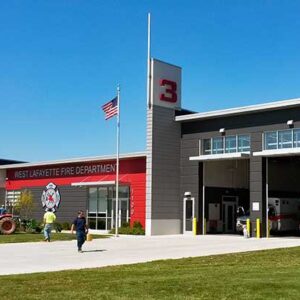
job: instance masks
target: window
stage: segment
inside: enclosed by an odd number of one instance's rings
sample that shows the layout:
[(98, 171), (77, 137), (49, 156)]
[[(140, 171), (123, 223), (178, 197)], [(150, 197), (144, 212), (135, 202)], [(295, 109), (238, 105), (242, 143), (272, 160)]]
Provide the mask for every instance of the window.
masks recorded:
[(291, 144), (293, 143), (292, 136), (292, 130), (286, 130), (282, 131), (279, 131), (278, 134), (278, 147), (279, 149), (286, 148), (292, 148), (293, 145)]
[(243, 152), (250, 151), (250, 136), (248, 135), (241, 135), (239, 136), (238, 137), (238, 152)]
[(275, 131), (273, 132), (269, 132), (265, 133), (265, 148), (266, 150), (277, 149), (277, 132)]
[[(250, 135), (235, 135), (231, 136), (221, 137), (216, 137), (208, 139), (203, 139), (201, 145), (202, 143), (202, 152), (200, 152), (204, 155), (217, 154), (229, 153), (244, 152), (249, 152), (250, 150)], [(299, 133), (299, 145), (300, 143), (300, 131)]]
[[(89, 199), (88, 197), (88, 217), (89, 225), (91, 229), (103, 229), (108, 230), (114, 227), (115, 221), (115, 210), (116, 204), (115, 197), (116, 195), (115, 186), (102, 186), (100, 187), (90, 187), (88, 190)], [(129, 203), (130, 197), (130, 193), (129, 186), (125, 186), (121, 185), (123, 186), (119, 186), (119, 211), (121, 212), (120, 219), (120, 225), (126, 222), (129, 222), (130, 216), (130, 207)]]
[[(211, 154), (211, 139), (204, 139), (203, 142), (203, 152), (201, 152), (205, 155), (207, 155)], [(300, 139), (300, 135), (299, 133), (299, 137)]]
[(89, 212), (94, 213), (98, 212), (97, 211), (97, 188), (90, 188), (89, 191)]
[(119, 186), (119, 198), (129, 198), (129, 190), (128, 186)]
[(288, 130), (273, 131), (264, 133), (264, 150), (283, 149), (300, 147), (300, 129), (286, 129)]
[(107, 188), (105, 187), (100, 187), (98, 190), (98, 196), (99, 206), (98, 208), (99, 212), (104, 212), (104, 214), (107, 210)]
[(223, 138), (221, 137), (217, 137), (212, 139), (212, 153), (215, 154), (222, 154), (224, 150), (223, 147)]
[(18, 201), (21, 195), (21, 191), (13, 190), (9, 191), (7, 191), (6, 194), (6, 206), (11, 206), (11, 207), (15, 206), (15, 205)]
[(293, 147), (300, 147), (300, 129), (294, 129), (293, 140)]
[(236, 145), (236, 136), (229, 136), (225, 138), (225, 153), (233, 153), (237, 152)]

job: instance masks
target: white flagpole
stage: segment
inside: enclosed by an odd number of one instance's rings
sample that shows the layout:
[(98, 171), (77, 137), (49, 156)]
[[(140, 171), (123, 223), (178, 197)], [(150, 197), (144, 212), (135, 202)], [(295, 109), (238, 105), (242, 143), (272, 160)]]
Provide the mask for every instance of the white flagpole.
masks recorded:
[(117, 91), (117, 103), (118, 107), (117, 120), (117, 148), (116, 167), (116, 213), (115, 232), (115, 236), (118, 237), (119, 216), (119, 153), (120, 133), (120, 87), (118, 84)]
[(149, 12), (148, 15), (148, 39), (147, 64), (147, 105), (149, 110), (151, 107), (151, 97), (150, 93), (151, 75), (151, 69), (150, 71), (151, 65), (151, 46), (150, 48), (151, 42), (151, 16)]

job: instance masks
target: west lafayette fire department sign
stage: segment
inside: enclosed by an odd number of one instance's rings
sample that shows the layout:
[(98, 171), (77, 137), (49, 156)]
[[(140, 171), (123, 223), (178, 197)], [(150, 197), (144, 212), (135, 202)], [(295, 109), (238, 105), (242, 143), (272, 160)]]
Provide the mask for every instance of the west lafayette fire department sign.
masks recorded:
[(54, 183), (49, 183), (46, 187), (42, 194), (41, 200), (42, 202), (43, 207), (45, 210), (45, 211), (50, 209), (51, 211), (55, 212), (58, 208), (61, 200), (59, 191), (57, 187)]

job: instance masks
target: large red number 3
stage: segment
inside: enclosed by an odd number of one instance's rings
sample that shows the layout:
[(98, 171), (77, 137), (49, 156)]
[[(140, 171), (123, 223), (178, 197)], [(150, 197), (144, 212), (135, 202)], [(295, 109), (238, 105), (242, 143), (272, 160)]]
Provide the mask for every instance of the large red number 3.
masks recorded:
[(174, 103), (178, 102), (177, 101), (177, 95), (176, 90), (177, 92), (177, 86), (176, 82), (165, 79), (161, 79), (160, 82), (160, 86), (166, 87), (165, 88), (165, 93), (160, 94), (160, 100), (169, 102)]

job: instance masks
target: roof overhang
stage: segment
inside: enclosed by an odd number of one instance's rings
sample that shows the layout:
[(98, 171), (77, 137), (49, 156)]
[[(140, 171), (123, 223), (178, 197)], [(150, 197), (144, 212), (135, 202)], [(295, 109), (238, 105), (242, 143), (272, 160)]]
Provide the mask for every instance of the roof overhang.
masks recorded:
[(212, 161), (221, 160), (240, 159), (248, 159), (250, 156), (250, 152), (237, 152), (239, 153), (234, 153), (216, 154), (206, 155), (194, 156), (190, 157), (189, 160), (194, 161)]
[(75, 182), (71, 183), (71, 186), (80, 186), (78, 187), (85, 186), (100, 186), (115, 185), (116, 183), (116, 181), (92, 181), (90, 182)]
[[(85, 186), (100, 186), (115, 185), (116, 183), (116, 175), (114, 174), (109, 174), (111, 175), (90, 176), (88, 176), (83, 179), (79, 181), (72, 182), (71, 185), (72, 186), (80, 186), (78, 187)], [(119, 178), (119, 183), (120, 185), (124, 185), (128, 184), (128, 178), (127, 174), (121, 174)]]
[(175, 121), (182, 122), (197, 120), (201, 120), (214, 118), (225, 117), (236, 115), (239, 115), (251, 113), (261, 112), (269, 110), (274, 110), (290, 108), (296, 106), (300, 106), (300, 98), (295, 98), (297, 99), (293, 99), (271, 102), (260, 104), (247, 106), (227, 109), (207, 112), (201, 113), (196, 113), (183, 115), (175, 117)]
[[(37, 167), (51, 165), (65, 164), (74, 163), (82, 163), (95, 162), (99, 162), (111, 160), (116, 160), (116, 155), (108, 155), (104, 156), (86, 157), (67, 159), (48, 161), (46, 161), (30, 163), (22, 163), (6, 165), (0, 166), (0, 169), (13, 169), (18, 168)], [(137, 153), (120, 154), (120, 157), (119, 155), (120, 160), (125, 159), (132, 159), (146, 157), (146, 152), (135, 152)]]
[(265, 150), (257, 152), (253, 152), (253, 156), (268, 157), (274, 157), (287, 156), (291, 156), (300, 155), (300, 148), (286, 148), (288, 149), (283, 149)]

